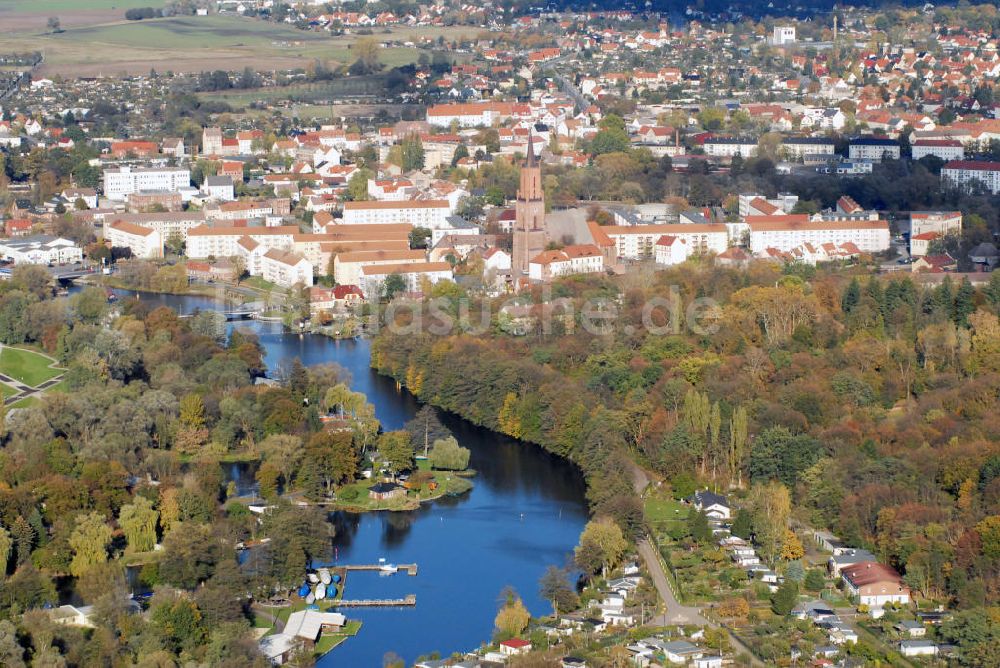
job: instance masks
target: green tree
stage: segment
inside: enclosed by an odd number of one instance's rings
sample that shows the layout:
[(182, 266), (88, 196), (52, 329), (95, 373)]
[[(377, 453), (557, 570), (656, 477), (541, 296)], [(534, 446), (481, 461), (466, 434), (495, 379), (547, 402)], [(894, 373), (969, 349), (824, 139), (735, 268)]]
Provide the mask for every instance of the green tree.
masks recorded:
[(4, 528), (0, 526), (0, 581), (5, 578), (11, 550), (13, 542), (10, 533)]
[(153, 506), (152, 502), (145, 497), (136, 495), (132, 504), (121, 506), (119, 522), (127, 541), (129, 552), (144, 552), (151, 551), (156, 543), (156, 529), (159, 518), (159, 513)]
[(557, 615), (561, 612), (567, 612), (576, 608), (579, 603), (579, 598), (568, 578), (567, 572), (563, 569), (550, 565), (542, 576), (539, 583), (539, 591), (541, 598), (550, 602), (553, 609), (553, 615)]
[(468, 466), (471, 453), (469, 449), (460, 446), (454, 437), (449, 437), (434, 441), (433, 447), (430, 452), (429, 459), (434, 469), (459, 471), (465, 470)]
[(77, 521), (76, 526), (69, 538), (69, 545), (73, 553), (70, 569), (71, 574), (78, 577), (82, 575), (95, 565), (105, 563), (108, 557), (107, 551), (113, 536), (113, 531), (106, 523), (104, 516), (95, 512), (91, 512), (80, 517)]
[(410, 442), (410, 435), (404, 431), (393, 431), (382, 434), (378, 440), (377, 449), (389, 472), (395, 474), (412, 469), (414, 465), (414, 452)]
[(825, 588), (826, 582), (822, 571), (818, 569), (809, 569), (806, 574), (804, 582), (805, 589), (812, 592), (818, 592)]
[(771, 597), (771, 606), (773, 611), (776, 615), (784, 617), (790, 614), (792, 610), (798, 602), (798, 584), (794, 581), (790, 579), (786, 579), (785, 581)]
[(688, 513), (687, 524), (688, 533), (695, 542), (704, 545), (710, 544), (713, 536), (707, 515), (702, 511), (693, 509)]
[(35, 529), (31, 525), (24, 517), (19, 515), (12, 524), (10, 532), (16, 549), (16, 565), (20, 566), (29, 561), (38, 536)]
[(369, 180), (374, 178), (374, 172), (367, 168), (363, 168), (356, 171), (351, 177), (348, 182), (346, 194), (347, 199), (351, 201), (366, 201), (370, 199), (368, 188), (368, 184)]
[(579, 544), (576, 549), (576, 561), (580, 567), (592, 574), (600, 570), (605, 573), (610, 568), (615, 566), (624, 554), (628, 546), (628, 542), (619, 526), (609, 517), (599, 517), (589, 521), (582, 532)]
[(405, 291), (407, 286), (405, 281), (399, 273), (394, 273), (387, 276), (382, 286), (382, 298), (386, 301), (391, 301), (397, 295)]

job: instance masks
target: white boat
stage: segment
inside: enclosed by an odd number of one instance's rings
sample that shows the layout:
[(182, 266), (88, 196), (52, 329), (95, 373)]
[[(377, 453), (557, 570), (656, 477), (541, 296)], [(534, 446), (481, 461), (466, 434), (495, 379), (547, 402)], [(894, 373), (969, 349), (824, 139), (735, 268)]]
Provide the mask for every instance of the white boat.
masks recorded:
[(309, 605), (313, 604), (314, 603), (316, 599), (313, 593), (309, 593), (305, 598), (305, 602)]
[(398, 569), (395, 565), (391, 564), (381, 564), (379, 570), (380, 574), (392, 574), (397, 573)]
[(317, 585), (315, 591), (315, 600), (323, 600), (326, 596), (326, 585), (321, 583)]
[(329, 585), (332, 581), (331, 575), (328, 569), (319, 569), (319, 576), (320, 582), (325, 585)]
[(309, 581), (310, 582), (314, 584), (320, 582), (320, 578), (317, 574), (313, 573), (308, 573), (307, 577)]

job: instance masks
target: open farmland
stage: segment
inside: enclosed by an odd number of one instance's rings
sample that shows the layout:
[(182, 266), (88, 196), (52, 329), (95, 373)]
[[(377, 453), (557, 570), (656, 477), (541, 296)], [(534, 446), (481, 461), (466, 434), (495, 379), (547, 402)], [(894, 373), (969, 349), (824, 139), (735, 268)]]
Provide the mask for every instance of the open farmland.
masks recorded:
[(64, 29), (110, 22), (123, 19), (125, 10), (136, 7), (162, 7), (165, 0), (0, 0), (0, 33), (28, 31), (44, 31), (49, 17), (58, 17)]
[[(260, 70), (301, 68), (311, 60), (320, 59), (330, 64), (347, 63), (353, 60), (350, 47), (358, 36), (332, 37), (326, 34), (301, 31), (289, 26), (233, 16), (214, 16), (202, 17), (189, 16), (137, 21), (119, 20), (98, 25), (68, 26), (61, 34), (48, 34), (42, 19), (37, 27), (12, 34), (0, 34), (0, 51), (42, 50), (46, 61), (39, 70), (40, 75), (91, 76), (146, 73), (151, 69), (179, 72), (195, 72), (215, 69), (242, 70), (246, 65)], [(435, 38), (441, 34), (449, 38), (472, 33), (469, 28), (400, 28), (397, 34), (377, 33), (374, 38), (405, 40), (427, 36)], [(419, 54), (417, 48), (399, 47), (381, 51), (382, 61), (389, 67), (415, 62)]]

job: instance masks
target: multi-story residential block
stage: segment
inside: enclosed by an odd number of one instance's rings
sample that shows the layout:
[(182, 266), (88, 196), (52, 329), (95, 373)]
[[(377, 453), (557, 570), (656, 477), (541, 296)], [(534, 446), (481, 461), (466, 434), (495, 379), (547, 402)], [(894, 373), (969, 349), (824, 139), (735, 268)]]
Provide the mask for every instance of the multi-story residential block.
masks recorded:
[(929, 232), (935, 232), (942, 235), (953, 234), (960, 234), (962, 230), (963, 216), (960, 211), (944, 212), (910, 212), (910, 237)]
[(191, 180), (190, 170), (186, 168), (172, 167), (150, 168), (133, 168), (125, 166), (119, 168), (105, 169), (104, 174), (104, 183), (103, 187), (105, 196), (112, 200), (123, 201), (130, 195), (142, 191), (166, 191), (175, 192), (183, 187), (190, 186)]
[(267, 281), (286, 288), (299, 284), (306, 287), (313, 286), (313, 267), (306, 259), (297, 254), (275, 248), (262, 253), (260, 264), (261, 276)]
[(510, 118), (517, 113), (517, 106), (523, 107), (523, 112), (530, 112), (530, 108), (526, 105), (517, 105), (513, 103), (497, 102), (483, 102), (479, 103), (464, 103), (437, 105), (428, 107), (426, 114), (426, 119), (429, 124), (436, 127), (449, 128), (454, 122), (460, 127), (490, 127), (496, 123)]
[(367, 300), (377, 299), (381, 296), (384, 283), (392, 275), (399, 275), (403, 280), (405, 290), (411, 292), (419, 291), (424, 281), (434, 284), (442, 280), (451, 280), (453, 276), (452, 266), (447, 262), (412, 262), (395, 264), (367, 266), (362, 268), (360, 287)]
[(672, 224), (623, 226), (601, 226), (590, 222), (589, 226), (595, 244), (602, 249), (610, 263), (622, 259), (629, 260), (654, 258), (656, 242), (665, 235), (675, 237), (682, 240), (686, 243), (691, 254), (722, 253), (727, 249), (729, 240), (728, 230), (725, 224), (718, 223), (698, 224)]
[(941, 170), (942, 182), (964, 190), (972, 190), (977, 184), (992, 194), (1000, 193), (1000, 162), (956, 160), (946, 163)]
[(854, 219), (821, 220), (811, 221), (808, 215), (793, 214), (781, 216), (748, 216), (743, 221), (749, 229), (749, 249), (756, 254), (761, 254), (770, 249), (789, 251), (806, 244), (818, 246), (829, 243), (839, 245), (852, 242), (861, 252), (870, 253), (883, 251), (889, 248), (890, 236), (888, 223), (884, 220)]
[(116, 215), (114, 220), (154, 230), (158, 232), (164, 242), (175, 234), (186, 240), (190, 230), (206, 223), (206, 217), (203, 211), (181, 211), (173, 212), (134, 213)]
[(918, 139), (911, 144), (911, 155), (914, 160), (919, 160), (927, 156), (932, 156), (937, 157), (945, 161), (958, 160), (964, 160), (965, 156), (965, 149), (963, 144), (959, 140), (937, 139)]
[(380, 249), (378, 250), (364, 250), (338, 253), (334, 255), (334, 281), (340, 285), (357, 285), (361, 280), (362, 268), (368, 266), (389, 265), (407, 262), (418, 262), (426, 260), (426, 251), (417, 249), (394, 250)]
[(113, 247), (130, 249), (133, 257), (148, 259), (162, 257), (163, 253), (163, 239), (157, 230), (118, 220), (105, 227), (104, 234), (106, 241), (110, 242)]
[(199, 226), (188, 231), (186, 252), (189, 257), (202, 259), (210, 257), (223, 258), (234, 256), (238, 254), (237, 242), (244, 237), (248, 237), (263, 247), (265, 251), (273, 249), (292, 249), (295, 235), (299, 234), (298, 226), (259, 227), (219, 227)]
[(785, 156), (791, 160), (803, 160), (807, 156), (833, 156), (835, 153), (835, 144), (833, 140), (825, 137), (789, 137), (782, 140), (782, 150)]
[(448, 200), (424, 200), (403, 202), (379, 201), (345, 202), (341, 225), (376, 224), (400, 224), (407, 223), (415, 227), (423, 227), (433, 230), (447, 225), (447, 219), (451, 214)]
[(858, 137), (851, 140), (849, 144), (849, 160), (854, 161), (865, 160), (873, 162), (880, 162), (887, 159), (896, 160), (900, 159), (900, 146), (897, 141), (884, 137)]
[(704, 145), (705, 155), (713, 157), (727, 157), (731, 158), (738, 155), (744, 158), (753, 157), (757, 155), (759, 147), (757, 139), (753, 138), (713, 137), (705, 140)]

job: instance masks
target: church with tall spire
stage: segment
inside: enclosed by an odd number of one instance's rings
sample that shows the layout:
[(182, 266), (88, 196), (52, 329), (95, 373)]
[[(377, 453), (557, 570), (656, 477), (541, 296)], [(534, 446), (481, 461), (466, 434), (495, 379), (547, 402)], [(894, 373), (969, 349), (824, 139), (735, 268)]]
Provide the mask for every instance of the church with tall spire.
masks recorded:
[(530, 261), (545, 249), (547, 238), (544, 224), (545, 206), (541, 177), (541, 168), (534, 151), (534, 138), (529, 135), (526, 159), (520, 173), (520, 180), (515, 209), (515, 222), (513, 235), (512, 277), (516, 288), (528, 274)]

